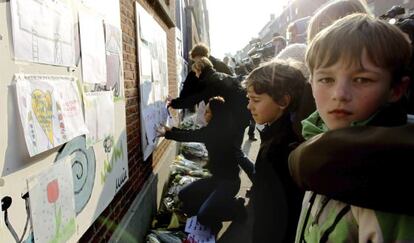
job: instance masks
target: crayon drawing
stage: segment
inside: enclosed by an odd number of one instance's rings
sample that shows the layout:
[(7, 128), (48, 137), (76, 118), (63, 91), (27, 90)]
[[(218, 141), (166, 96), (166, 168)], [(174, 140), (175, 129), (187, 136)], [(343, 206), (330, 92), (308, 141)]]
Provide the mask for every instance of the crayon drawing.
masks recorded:
[(69, 141), (74, 137), (85, 134), (87, 130), (83, 117), (79, 92), (74, 78), (65, 76), (29, 75), (18, 74), (15, 76), (16, 82), (16, 88), (19, 111), (25, 137), (26, 143), (30, 156), (32, 156), (53, 148)]

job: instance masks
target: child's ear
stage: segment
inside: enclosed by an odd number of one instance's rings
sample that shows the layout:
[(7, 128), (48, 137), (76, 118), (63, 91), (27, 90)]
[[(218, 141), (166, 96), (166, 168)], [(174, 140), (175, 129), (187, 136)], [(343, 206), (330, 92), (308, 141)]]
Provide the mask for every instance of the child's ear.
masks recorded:
[(284, 95), (280, 100), (278, 103), (278, 105), (279, 105), (281, 109), (285, 109), (289, 105), (291, 100), (291, 96), (289, 95)]
[(391, 88), (391, 92), (389, 97), (388, 100), (390, 103), (395, 102), (401, 99), (401, 97), (405, 94), (410, 82), (410, 78), (407, 76), (403, 76), (401, 82), (397, 84), (393, 87)]

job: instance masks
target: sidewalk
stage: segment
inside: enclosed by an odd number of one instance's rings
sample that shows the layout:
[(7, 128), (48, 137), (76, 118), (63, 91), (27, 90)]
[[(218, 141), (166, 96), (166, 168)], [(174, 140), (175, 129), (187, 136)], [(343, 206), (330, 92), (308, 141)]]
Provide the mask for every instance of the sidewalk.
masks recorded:
[[(246, 191), (249, 190), (252, 184), (250, 180), (242, 170), (241, 176), (241, 185), (240, 190), (237, 196), (239, 197), (243, 197), (246, 199), (247, 207), (248, 217), (246, 221), (242, 223), (238, 222), (225, 222), (223, 227), (219, 234), (217, 243), (251, 243), (252, 234), (253, 214), (252, 208), (249, 203), (249, 199), (245, 197), (246, 195)], [(260, 142), (259, 135), (257, 131), (255, 135), (258, 140), (256, 141), (252, 141), (248, 140), (247, 129), (246, 130), (242, 147), (243, 150), (254, 163), (259, 149)]]

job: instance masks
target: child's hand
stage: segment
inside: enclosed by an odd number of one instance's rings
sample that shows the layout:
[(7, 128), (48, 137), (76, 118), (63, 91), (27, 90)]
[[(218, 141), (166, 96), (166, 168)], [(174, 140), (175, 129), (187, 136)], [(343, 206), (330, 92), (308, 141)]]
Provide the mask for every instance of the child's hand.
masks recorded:
[(163, 124), (159, 124), (161, 125), (157, 128), (157, 137), (164, 137), (166, 132), (171, 130), (171, 128)]

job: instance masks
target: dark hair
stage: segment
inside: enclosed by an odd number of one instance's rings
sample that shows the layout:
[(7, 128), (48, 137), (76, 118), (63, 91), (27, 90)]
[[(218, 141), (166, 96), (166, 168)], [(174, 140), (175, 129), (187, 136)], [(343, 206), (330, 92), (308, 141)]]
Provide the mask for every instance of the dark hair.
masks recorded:
[(210, 98), (208, 103), (213, 116), (213, 119), (216, 118), (224, 117), (226, 112), (227, 112), (225, 106), (225, 102), (224, 98), (220, 96), (218, 96)]
[(290, 95), (290, 103), (286, 109), (288, 111), (293, 111), (297, 108), (306, 80), (301, 71), (294, 66), (297, 64), (292, 61), (288, 61), (277, 59), (266, 63), (253, 70), (246, 79), (245, 84), (246, 88), (252, 87), (255, 93), (260, 94), (266, 93), (277, 103), (281, 102), (285, 95)]

